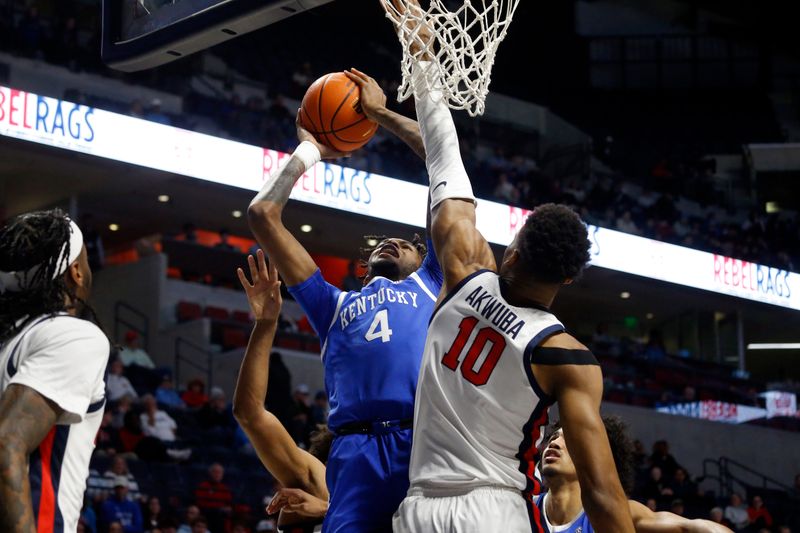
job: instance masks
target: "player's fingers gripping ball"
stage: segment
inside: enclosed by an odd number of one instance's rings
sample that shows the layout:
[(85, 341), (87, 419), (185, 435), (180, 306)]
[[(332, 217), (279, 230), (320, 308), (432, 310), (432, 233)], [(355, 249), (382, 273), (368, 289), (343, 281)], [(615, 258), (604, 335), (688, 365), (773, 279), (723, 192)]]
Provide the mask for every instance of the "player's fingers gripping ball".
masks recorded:
[(338, 152), (352, 152), (366, 144), (376, 133), (378, 124), (368, 119), (361, 109), (360, 101), (361, 93), (360, 87), (341, 72), (324, 75), (311, 85), (304, 96), (300, 113), (300, 125), (314, 136), (317, 141)]

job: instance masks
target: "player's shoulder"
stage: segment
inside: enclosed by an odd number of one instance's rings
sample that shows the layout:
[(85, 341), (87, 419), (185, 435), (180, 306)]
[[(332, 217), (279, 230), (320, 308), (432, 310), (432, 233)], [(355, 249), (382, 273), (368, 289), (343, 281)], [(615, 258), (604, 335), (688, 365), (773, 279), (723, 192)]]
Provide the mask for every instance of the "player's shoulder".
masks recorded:
[(549, 336), (538, 345), (538, 348), (554, 348), (568, 350), (572, 350), (589, 351), (588, 347), (587, 347), (567, 332), (558, 332)]
[(30, 333), (40, 339), (48, 339), (55, 343), (84, 342), (95, 348), (109, 350), (110, 345), (107, 337), (99, 327), (90, 321), (64, 314), (60, 314), (43, 320)]

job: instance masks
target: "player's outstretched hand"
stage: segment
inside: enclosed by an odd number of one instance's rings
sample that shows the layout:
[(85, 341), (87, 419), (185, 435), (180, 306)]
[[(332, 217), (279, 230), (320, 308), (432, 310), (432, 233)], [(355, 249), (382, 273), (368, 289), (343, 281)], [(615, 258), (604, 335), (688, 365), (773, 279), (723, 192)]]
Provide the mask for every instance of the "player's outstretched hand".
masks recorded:
[(380, 116), (381, 112), (385, 111), (387, 98), (384, 92), (376, 80), (364, 73), (352, 67), (349, 71), (344, 71), (345, 75), (359, 86), (361, 91), (360, 104), (363, 111), (367, 118), (375, 122), (380, 122)]
[(279, 317), (282, 304), (280, 289), (281, 283), (278, 278), (277, 267), (267, 265), (263, 251), (259, 249), (257, 253), (257, 260), (252, 255), (248, 255), (248, 263), (252, 280), (252, 284), (248, 279), (242, 268), (237, 268), (237, 274), (247, 296), (250, 307), (256, 321), (277, 322)]
[(312, 134), (301, 125), (300, 117), (301, 109), (298, 109), (296, 117), (296, 123), (297, 135), (300, 142), (309, 141), (317, 147), (323, 160), (328, 159), (336, 159), (350, 156), (350, 153), (341, 152), (334, 150), (318, 141)]
[(266, 509), (267, 514), (274, 514), (280, 511), (298, 518), (308, 520), (324, 518), (328, 508), (328, 502), (320, 499), (300, 489), (292, 488), (283, 488), (278, 491), (270, 502)]
[[(426, 52), (417, 58), (423, 60), (432, 60), (433, 33), (427, 23), (418, 21), (424, 19), (423, 12), (418, 0), (381, 0), (382, 5), (388, 16), (395, 25), (399, 33), (401, 24), (405, 26), (404, 31), (413, 36), (413, 41), (410, 47), (410, 51), (415, 55), (424, 50)], [(409, 18), (405, 17), (409, 14)]]

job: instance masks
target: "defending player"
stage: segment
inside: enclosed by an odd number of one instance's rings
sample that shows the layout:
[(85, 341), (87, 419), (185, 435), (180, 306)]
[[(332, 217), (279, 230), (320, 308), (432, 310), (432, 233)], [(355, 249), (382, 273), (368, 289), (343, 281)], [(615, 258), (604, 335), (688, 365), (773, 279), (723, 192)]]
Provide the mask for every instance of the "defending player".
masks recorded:
[[(427, 156), (431, 201), (433, 242), (445, 276), (445, 296), (431, 320), (417, 390), (409, 492), (395, 516), (394, 531), (478, 531), (485, 532), (541, 531), (532, 498), (539, 487), (534, 475), (536, 450), (549, 407), (557, 401), (565, 433), (578, 474), (584, 508), (598, 531), (620, 533), (633, 531), (627, 500), (618, 480), (599, 411), (602, 392), (602, 374), (594, 355), (569, 335), (549, 309), (562, 285), (570, 283), (588, 262), (590, 245), (585, 225), (571, 209), (551, 204), (537, 207), (506, 250), (498, 272), (491, 248), (475, 226), (475, 198), (460, 156), (458, 138), (452, 118), (439, 90), (420, 92), (415, 105)], [(430, 62), (417, 63), (415, 77), (437, 75)], [(410, 29), (420, 40), (431, 39), (425, 26)], [(393, 0), (401, 12), (416, 1)], [(435, 86), (441, 81), (434, 79), (418, 87)]]
[[(575, 466), (565, 443), (563, 429), (556, 427), (549, 437), (539, 466), (548, 489), (547, 493), (536, 497), (535, 502), (545, 532), (579, 533), (592, 533), (596, 530), (592, 526), (581, 504), (581, 489), (579, 485)], [(729, 529), (721, 525), (705, 520), (690, 520), (668, 512), (654, 512), (637, 501), (629, 500), (628, 502), (636, 533), (730, 533)], [(618, 474), (625, 488), (629, 490), (633, 483), (633, 444), (626, 432), (625, 424), (618, 417), (607, 417), (603, 420)]]
[(92, 277), (80, 228), (60, 210), (27, 213), (14, 219), (0, 231), (0, 531), (6, 533), (59, 532), (74, 532), (77, 528), (94, 441), (103, 416), (105, 386), (104, 376), (109, 354), (109, 342), (100, 329), (90, 322), (77, 318), (90, 294)]
[[(392, 515), (407, 491), (414, 395), (427, 325), (441, 287), (442, 277), (435, 254), (420, 242), (394, 238), (382, 240), (370, 255), (363, 289), (359, 292), (343, 292), (325, 281), (309, 254), (283, 225), (281, 216), (295, 181), (322, 158), (339, 157), (298, 126), (298, 136), (302, 142), (288, 161), (253, 200), (248, 211), (250, 227), (287, 284), (289, 291), (302, 306), (321, 339), (326, 388), (330, 404), (329, 426), (336, 436), (328, 459), (326, 479), (330, 497), (330, 506), (325, 521), (326, 533), (390, 531)], [(350, 71), (349, 75), (362, 89), (361, 103), (366, 115), (397, 135), (423, 158), (424, 153), (417, 123), (385, 109), (385, 96), (375, 82), (358, 71)]]
[[(264, 466), (284, 487), (270, 504), (270, 513), (280, 510), (279, 529), (287, 531), (313, 532), (319, 530), (328, 506), (329, 493), (325, 483), (325, 464), (327, 453), (322, 449), (330, 446), (328, 435), (315, 433), (309, 452), (299, 448), (277, 417), (264, 408), (268, 382), (270, 353), (275, 335), (282, 302), (277, 271), (274, 265), (268, 269), (263, 252), (259, 250), (256, 258), (247, 256), (252, 284), (242, 269), (238, 269), (237, 274), (246, 293), (255, 323), (239, 373), (233, 403), (234, 415), (248, 436)], [(297, 502), (301, 490), (310, 495)]]

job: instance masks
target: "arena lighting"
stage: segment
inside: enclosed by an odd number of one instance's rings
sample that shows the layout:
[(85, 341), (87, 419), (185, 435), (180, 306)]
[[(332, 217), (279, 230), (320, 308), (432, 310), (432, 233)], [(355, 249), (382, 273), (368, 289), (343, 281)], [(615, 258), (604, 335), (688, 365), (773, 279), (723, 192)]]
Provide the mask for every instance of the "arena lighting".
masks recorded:
[(366, 240), (366, 244), (371, 247), (377, 246), (379, 240), (372, 238)]
[(231, 215), (235, 218), (241, 218), (242, 216), (242, 211), (238, 210), (234, 210)]
[(108, 226), (108, 227), (110, 231), (115, 232), (119, 230), (119, 225), (114, 223), (113, 223)]
[(166, 203), (169, 202), (170, 198), (168, 195), (159, 195), (157, 199), (158, 199), (158, 201), (162, 203)]
[(800, 350), (800, 343), (752, 343), (747, 345), (747, 350)]
[(305, 233), (308, 233), (312, 231), (312, 226), (307, 224), (305, 224), (300, 226), (300, 230)]
[[(0, 135), (176, 174), (254, 192), (260, 190), (265, 180), (270, 179), (289, 155), (278, 151), (202, 134), (18, 90), (0, 86)], [(590, 225), (591, 265), (624, 273), (800, 311), (800, 274), (738, 259), (662, 242)], [(322, 162), (307, 171), (296, 183), (290, 197), (294, 201), (418, 228), (425, 228), (428, 191), (426, 186), (333, 164)], [(477, 228), (489, 242), (501, 246), (509, 245), (531, 211), (480, 198), (477, 208)], [(114, 175), (107, 179), (125, 180), (124, 176)]]
[(629, 299), (631, 295), (628, 291), (624, 291), (620, 293), (620, 298), (625, 299)]
[(651, 320), (654, 318), (654, 314), (652, 313), (647, 313), (646, 315), (646, 319)]

